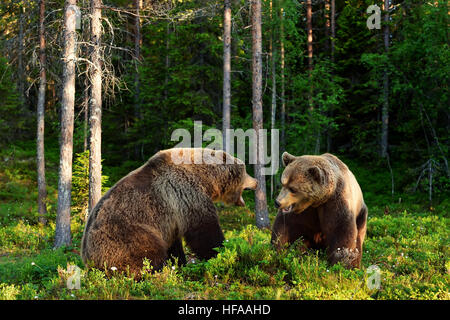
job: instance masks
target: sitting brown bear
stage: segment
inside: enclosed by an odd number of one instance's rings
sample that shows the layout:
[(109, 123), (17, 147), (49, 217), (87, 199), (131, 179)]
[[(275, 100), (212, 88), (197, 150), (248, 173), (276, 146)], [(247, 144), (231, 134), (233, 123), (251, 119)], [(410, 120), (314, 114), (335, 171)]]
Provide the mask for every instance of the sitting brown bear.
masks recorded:
[(360, 187), (354, 176), (347, 166), (335, 156), (328, 153), (318, 156), (307, 155), (296, 157), (286, 152), (282, 154), (282, 162), (286, 168), (281, 176), (282, 189), (275, 202), (275, 206), (279, 209), (272, 231), (272, 243), (279, 249), (286, 244), (290, 244), (301, 237), (307, 248), (326, 249), (329, 262), (333, 264), (340, 262), (347, 267), (359, 267), (362, 256), (362, 247), (366, 232), (366, 222), (368, 213)]
[(182, 245), (182, 237), (190, 248), (199, 258), (208, 259), (218, 254), (213, 248), (221, 246), (224, 238), (213, 202), (217, 201), (244, 206), (242, 195), (244, 189), (255, 189), (258, 183), (246, 173), (245, 164), (241, 161), (222, 151), (207, 149), (178, 148), (161, 151), (148, 160), (143, 166), (133, 171), (116, 183), (101, 199), (89, 214), (82, 240), (81, 253), (84, 264), (98, 268), (115, 268), (120, 271), (128, 270), (139, 279), (144, 257), (147, 258), (155, 269), (161, 268), (165, 261), (171, 257), (178, 258), (178, 263), (185, 264), (186, 260)]

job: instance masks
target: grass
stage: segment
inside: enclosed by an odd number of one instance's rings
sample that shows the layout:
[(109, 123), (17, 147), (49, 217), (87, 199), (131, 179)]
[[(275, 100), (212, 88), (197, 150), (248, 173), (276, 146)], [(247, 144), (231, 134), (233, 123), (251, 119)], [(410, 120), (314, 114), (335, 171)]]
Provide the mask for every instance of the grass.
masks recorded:
[[(382, 198), (377, 190), (378, 186), (371, 188), (375, 181), (362, 181), (363, 190), (367, 190), (369, 210), (368, 226), (361, 269), (347, 270), (340, 265), (328, 266), (324, 252), (310, 251), (302, 253), (301, 243), (297, 243), (279, 254), (270, 246), (270, 230), (257, 230), (254, 224), (252, 193), (245, 194), (248, 208), (217, 206), (226, 241), (216, 257), (207, 261), (200, 261), (187, 249), (190, 263), (180, 268), (169, 263), (161, 272), (149, 272), (148, 263), (143, 270), (143, 281), (137, 282), (128, 276), (111, 270), (106, 274), (98, 270), (85, 270), (79, 255), (79, 248), (83, 227), (83, 221), (80, 215), (75, 215), (72, 222), (73, 246), (54, 250), (52, 246), (54, 234), (54, 204), (56, 200), (56, 150), (48, 150), (47, 178), (49, 185), (49, 224), (43, 227), (37, 223), (35, 168), (33, 149), (29, 144), (0, 152), (0, 179), (0, 299), (440, 299), (449, 300), (449, 282), (450, 272), (448, 199), (433, 207), (409, 200), (405, 202), (391, 201), (390, 197)], [(68, 290), (67, 281), (73, 275), (67, 271), (69, 264), (81, 267), (80, 289)], [(367, 282), (372, 275), (366, 272), (371, 265), (377, 265), (381, 269), (380, 289), (369, 289)], [(359, 167), (354, 170), (357, 176), (367, 174), (364, 169)], [(270, 215), (272, 222), (276, 212), (271, 209)]]

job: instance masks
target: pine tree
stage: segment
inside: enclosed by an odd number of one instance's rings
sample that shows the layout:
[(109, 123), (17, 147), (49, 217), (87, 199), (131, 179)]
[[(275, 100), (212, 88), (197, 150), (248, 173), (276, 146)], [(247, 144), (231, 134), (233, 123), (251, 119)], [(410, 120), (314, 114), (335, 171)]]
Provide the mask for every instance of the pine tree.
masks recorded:
[(61, 125), (60, 148), (59, 180), (58, 185), (58, 198), (57, 211), (54, 247), (58, 247), (71, 244), (70, 208), (71, 202), (72, 164), (73, 142), (74, 116), (75, 92), (75, 67), (76, 53), (75, 49), (76, 43), (76, 0), (67, 0), (65, 5), (64, 22), (64, 41), (63, 64), (63, 88), (61, 106)]
[(252, 18), (252, 90), (253, 96), (252, 100), (253, 108), (253, 127), (256, 133), (255, 153), (256, 159), (256, 164), (254, 165), (255, 179), (259, 182), (255, 194), (255, 208), (256, 226), (259, 228), (264, 228), (269, 227), (270, 223), (268, 214), (266, 194), (266, 183), (262, 168), (263, 170), (262, 158), (265, 153), (263, 141), (260, 141), (260, 132), (263, 128), (262, 84), (262, 43), (261, 20), (261, 0), (251, 0)]
[(101, 10), (102, 0), (91, 0), (91, 40), (92, 44), (91, 59), (92, 66), (90, 68), (91, 89), (90, 104), (90, 120), (89, 175), (89, 212), (93, 209), (101, 197), (101, 175), (102, 171), (101, 160), (101, 132), (102, 110), (102, 84), (101, 49), (101, 35), (102, 31), (101, 22)]
[[(231, 0), (224, 0), (224, 18), (223, 47), (224, 45), (223, 54), (223, 118), (222, 122), (223, 144), (223, 150), (227, 151), (227, 146), (228, 148), (229, 142), (227, 136), (227, 129), (230, 129), (231, 97)], [(233, 152), (233, 150), (228, 150), (228, 151)]]
[(45, 0), (40, 0), (39, 29), (39, 37), (40, 43), (39, 47), (40, 65), (40, 80), (38, 96), (37, 113), (37, 136), (36, 140), (37, 144), (37, 165), (38, 199), (38, 205), (39, 221), (44, 224), (46, 223), (46, 216), (47, 212), (46, 201), (47, 192), (46, 189), (45, 168), (44, 137), (45, 123), (44, 119), (45, 115), (45, 102), (46, 86), (47, 82), (46, 77), (46, 57), (45, 18)]

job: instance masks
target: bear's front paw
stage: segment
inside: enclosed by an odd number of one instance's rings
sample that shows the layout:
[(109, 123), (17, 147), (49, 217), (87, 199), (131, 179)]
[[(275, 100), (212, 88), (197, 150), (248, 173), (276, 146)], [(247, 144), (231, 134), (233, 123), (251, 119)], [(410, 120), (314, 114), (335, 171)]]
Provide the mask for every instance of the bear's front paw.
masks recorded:
[(345, 248), (338, 248), (331, 253), (330, 258), (330, 263), (333, 264), (340, 262), (341, 264), (347, 268), (351, 268), (356, 267), (356, 263), (358, 260), (359, 254), (360, 254), (358, 249), (356, 248), (352, 249), (343, 247)]
[(326, 238), (324, 234), (321, 232), (319, 232), (313, 235), (315, 236), (313, 238), (315, 243), (317, 244), (321, 243), (326, 240), (324, 239)]

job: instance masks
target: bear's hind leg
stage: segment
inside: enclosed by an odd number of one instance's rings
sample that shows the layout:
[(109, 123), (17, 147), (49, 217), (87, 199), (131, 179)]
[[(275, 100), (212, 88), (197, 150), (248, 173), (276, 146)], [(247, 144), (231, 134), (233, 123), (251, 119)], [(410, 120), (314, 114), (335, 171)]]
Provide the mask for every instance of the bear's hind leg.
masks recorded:
[(170, 258), (172, 262), (175, 262), (175, 258), (179, 259), (178, 260), (178, 264), (179, 266), (187, 264), (186, 263), (186, 257), (184, 251), (183, 252), (182, 240), (178, 238), (173, 243), (169, 249), (167, 254), (169, 258)]
[(223, 246), (224, 236), (219, 224), (218, 217), (216, 216), (210, 216), (208, 217), (204, 217), (203, 221), (199, 224), (187, 231), (184, 236), (187, 244), (198, 257), (202, 259), (209, 259), (216, 256), (217, 252), (212, 249)]
[(358, 267), (358, 262), (360, 259), (360, 253), (357, 244), (358, 232), (355, 220), (349, 212), (336, 212), (336, 210), (328, 210), (320, 208), (319, 217), (321, 222), (321, 226), (325, 236), (325, 240), (327, 248), (327, 252), (328, 260), (331, 265), (335, 264), (339, 262), (347, 268), (351, 268)]
[(120, 248), (114, 254), (114, 260), (122, 267), (118, 269), (126, 270), (129, 269), (130, 273), (135, 275), (136, 279), (140, 279), (141, 274), (140, 273), (143, 267), (143, 262), (145, 258), (149, 260), (151, 265), (155, 271), (160, 270), (167, 259), (167, 253), (168, 245), (162, 238), (161, 234), (156, 230), (149, 226), (141, 224), (135, 224), (121, 227), (126, 230), (127, 237), (119, 240)]
[(363, 248), (362, 248), (366, 233), (366, 224), (367, 220), (368, 212), (366, 205), (364, 204), (356, 220), (357, 227), (358, 231), (356, 248), (359, 250), (359, 256), (355, 264), (359, 267), (361, 262), (363, 252)]

